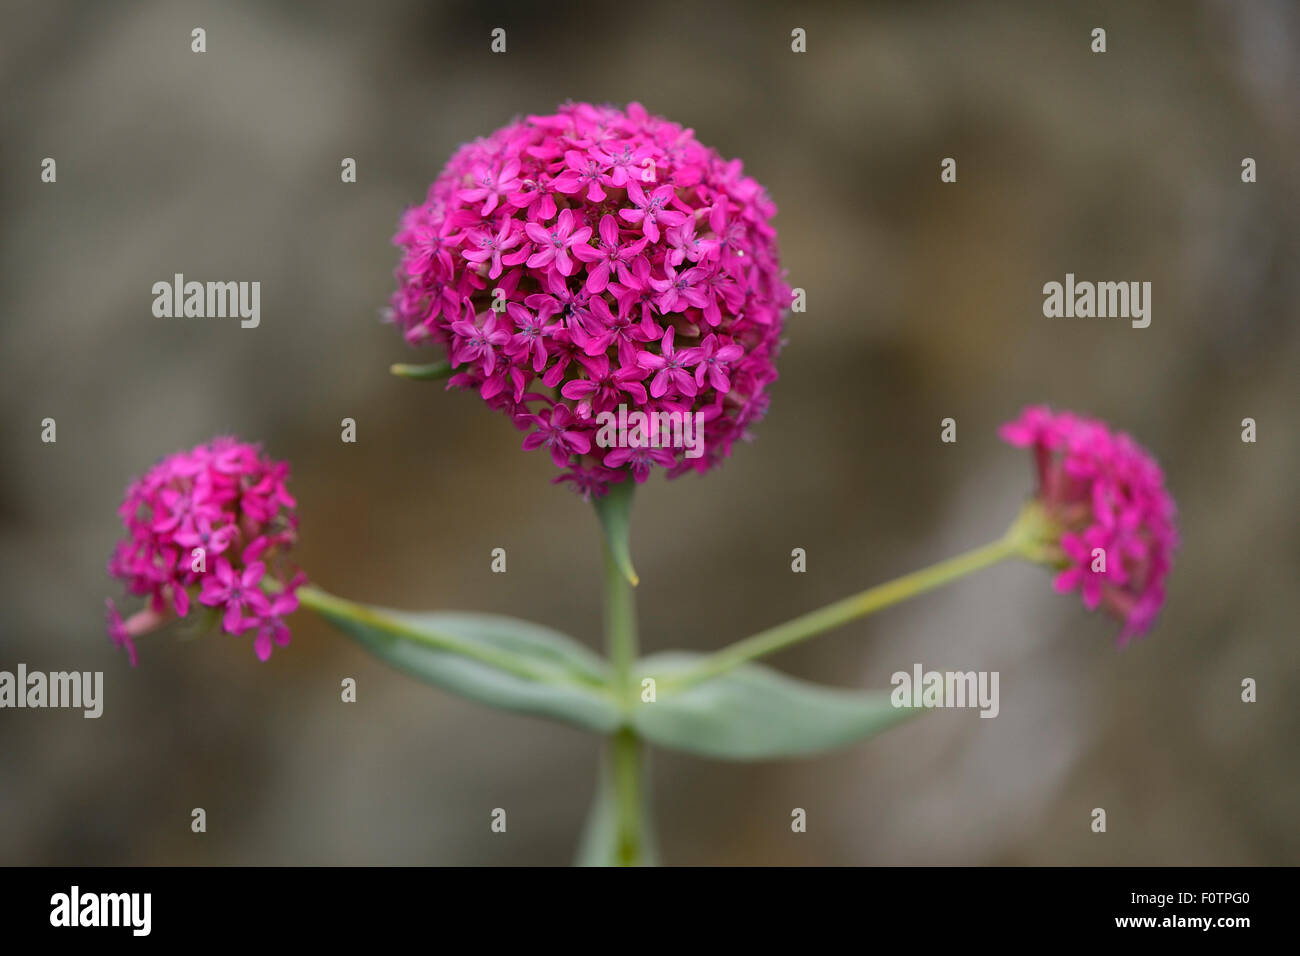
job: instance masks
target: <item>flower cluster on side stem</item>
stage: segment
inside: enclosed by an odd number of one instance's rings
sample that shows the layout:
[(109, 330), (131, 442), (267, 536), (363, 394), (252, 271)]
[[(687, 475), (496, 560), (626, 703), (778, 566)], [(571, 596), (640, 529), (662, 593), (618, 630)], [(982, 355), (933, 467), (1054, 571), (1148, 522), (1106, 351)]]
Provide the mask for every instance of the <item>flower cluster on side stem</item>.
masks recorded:
[(270, 657), (273, 645), (287, 645), (291, 634), (283, 619), (299, 606), (295, 593), (306, 577), (290, 569), (283, 557), (296, 541), (296, 503), (287, 490), (288, 464), (271, 460), (255, 445), (226, 436), (162, 459), (129, 487), (118, 512), (128, 535), (118, 543), (108, 565), (109, 574), (125, 582), (128, 593), (146, 598), (145, 608), (124, 620), (111, 598), (107, 602), (108, 635), (137, 662), (135, 638), (171, 620), (188, 617), (196, 604), (211, 610), (224, 632), (235, 635), (253, 632), (255, 654), (264, 661)]
[(1151, 455), (1123, 432), (1114, 432), (1103, 422), (1069, 412), (1054, 412), (1044, 406), (1032, 406), (999, 430), (1002, 438), (1013, 445), (1033, 451), (1038, 480), (1037, 497), (1052, 529), (1050, 562), (1060, 567), (1053, 586), (1062, 593), (1079, 590), (1086, 608), (1104, 607), (1122, 621), (1121, 644), (1151, 628), (1165, 599), (1165, 583), (1178, 542), (1173, 498), (1165, 488), (1163, 473)]

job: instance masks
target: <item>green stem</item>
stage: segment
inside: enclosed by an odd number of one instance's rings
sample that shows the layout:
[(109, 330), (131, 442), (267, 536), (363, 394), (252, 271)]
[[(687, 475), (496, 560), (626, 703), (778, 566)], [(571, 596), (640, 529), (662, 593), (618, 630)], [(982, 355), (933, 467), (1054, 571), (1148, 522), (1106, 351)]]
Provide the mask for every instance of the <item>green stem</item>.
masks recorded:
[(644, 839), (641, 772), (642, 766), (641, 741), (630, 728), (622, 728), (613, 735), (610, 742), (610, 759), (616, 803), (617, 836), (614, 850), (616, 864), (620, 866), (639, 866), (644, 860)]
[(610, 547), (607, 543), (603, 548), (605, 597), (605, 626), (609, 655), (612, 667), (614, 690), (621, 702), (630, 703), (632, 691), (632, 666), (637, 654), (637, 632), (634, 593)]
[[(644, 857), (644, 837), (641, 770), (642, 758), (640, 740), (631, 728), (625, 726), (612, 735), (609, 745), (609, 759), (614, 791), (616, 820), (615, 861), (618, 865), (631, 866), (640, 864)], [(610, 545), (607, 541), (603, 547), (605, 594), (605, 625), (615, 697), (627, 711), (635, 705), (635, 687), (633, 683), (633, 665), (637, 655), (637, 632), (633, 589)]]
[(1012, 557), (1034, 558), (1040, 553), (1042, 540), (1052, 534), (1040, 506), (1031, 502), (1004, 535), (996, 541), (843, 599), (742, 640), (706, 657), (694, 668), (672, 682), (672, 689), (676, 691), (723, 674), (744, 663), (785, 649), (854, 620), (926, 592)]

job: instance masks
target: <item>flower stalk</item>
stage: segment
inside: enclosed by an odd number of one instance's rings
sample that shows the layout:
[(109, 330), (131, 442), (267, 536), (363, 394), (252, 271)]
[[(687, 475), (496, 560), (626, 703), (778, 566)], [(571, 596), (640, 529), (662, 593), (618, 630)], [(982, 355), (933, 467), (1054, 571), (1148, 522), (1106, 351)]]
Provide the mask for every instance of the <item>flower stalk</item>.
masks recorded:
[[(634, 587), (635, 575), (629, 573), (627, 534), (632, 482), (626, 481), (620, 489), (612, 510), (608, 506), (598, 509), (606, 534), (602, 544), (605, 604), (604, 619), (613, 690), (621, 708), (628, 714), (637, 703), (634, 670), (638, 649)], [(643, 785), (643, 745), (631, 726), (625, 725), (610, 736), (608, 753), (615, 808), (615, 834), (612, 862), (622, 866), (640, 865), (646, 861), (646, 833)]]
[(707, 657), (695, 668), (671, 683), (675, 692), (721, 675), (740, 665), (788, 648), (857, 619), (937, 588), (1013, 557), (1034, 561), (1051, 560), (1043, 544), (1052, 538), (1050, 524), (1042, 508), (1035, 502), (1029, 502), (1006, 533), (997, 540), (835, 602), (735, 643)]

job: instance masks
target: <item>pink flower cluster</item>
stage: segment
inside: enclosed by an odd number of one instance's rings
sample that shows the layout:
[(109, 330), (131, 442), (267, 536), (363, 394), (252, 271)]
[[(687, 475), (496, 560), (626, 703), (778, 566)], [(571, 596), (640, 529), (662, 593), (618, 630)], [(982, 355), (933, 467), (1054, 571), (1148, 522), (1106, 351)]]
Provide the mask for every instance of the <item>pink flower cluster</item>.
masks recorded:
[[(764, 413), (790, 292), (780, 271), (775, 231), (769, 222), (777, 210), (760, 185), (684, 129), (632, 103), (625, 110), (580, 103), (563, 105), (554, 116), (531, 116), (460, 148), (430, 188), (425, 202), (406, 211), (394, 242), (404, 250), (390, 314), (411, 344), (442, 343), (456, 371), (449, 385), (473, 389), (527, 433), (524, 448), (547, 447), (561, 475), (585, 496), (600, 495), (629, 475), (642, 482), (656, 465), (673, 475), (713, 467)], [(623, 404), (630, 412), (702, 413), (705, 452), (695, 459), (672, 447), (604, 448), (597, 439), (601, 413), (614, 413)]]
[[(271, 461), (257, 446), (221, 436), (210, 443), (168, 456), (130, 485), (118, 512), (129, 535), (118, 544), (108, 564), (109, 574), (126, 582), (128, 593), (148, 597), (146, 607), (124, 622), (112, 600), (107, 601), (108, 632), (116, 645), (126, 647), (133, 667), (137, 661), (134, 639), (174, 618), (186, 618), (194, 602), (207, 607), (225, 632), (236, 635), (254, 631), (254, 649), (261, 660), (269, 659), (273, 644), (288, 645), (290, 633), (283, 619), (299, 606), (295, 591), (306, 579), (297, 572), (291, 578), (282, 558), (296, 541), (296, 504), (285, 487), (290, 472), (287, 463)], [(262, 585), (277, 582), (270, 594)]]
[(1125, 433), (1113, 433), (1105, 423), (1066, 412), (1054, 413), (1044, 405), (1026, 408), (1019, 419), (1001, 427), (1000, 436), (1014, 446), (1033, 449), (1039, 480), (1039, 497), (1053, 523), (1063, 531), (1059, 543), (1065, 565), (1053, 582), (1059, 593), (1080, 590), (1087, 609), (1104, 606), (1124, 622), (1120, 645), (1150, 629), (1165, 599), (1165, 583), (1178, 542), (1174, 501), (1164, 485), (1163, 473), (1151, 456)]

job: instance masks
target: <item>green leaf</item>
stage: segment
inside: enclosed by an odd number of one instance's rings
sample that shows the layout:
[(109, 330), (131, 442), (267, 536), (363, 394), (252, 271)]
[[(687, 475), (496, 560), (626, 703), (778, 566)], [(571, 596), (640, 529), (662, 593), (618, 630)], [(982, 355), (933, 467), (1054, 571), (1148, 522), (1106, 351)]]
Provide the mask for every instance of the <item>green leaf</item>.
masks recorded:
[(379, 658), (410, 675), (451, 692), (500, 709), (548, 717), (601, 733), (609, 733), (625, 722), (610, 691), (607, 667), (597, 655), (567, 636), (537, 624), (499, 615), (463, 613), (412, 613), (366, 606), (334, 597), (314, 588), (303, 588), (297, 593), (302, 604), (315, 610)]
[(440, 380), (448, 378), (454, 373), (450, 362), (444, 360), (421, 365), (397, 363), (390, 366), (390, 372), (395, 375), (414, 380)]
[(631, 560), (629, 542), (630, 513), (635, 484), (630, 476), (616, 484), (612, 484), (605, 496), (595, 499), (594, 505), (606, 537), (610, 552), (617, 566), (627, 581), (635, 587), (640, 582)]
[(917, 709), (893, 707), (887, 691), (854, 691), (831, 688), (788, 677), (760, 664), (744, 664), (722, 675), (675, 689), (672, 682), (699, 663), (703, 655), (675, 652), (649, 656), (637, 662), (634, 673), (637, 683), (647, 677), (656, 679), (656, 702), (637, 702), (632, 725), (644, 739), (663, 747), (728, 760), (766, 760), (808, 755), (835, 749), (871, 736), (906, 719)]

